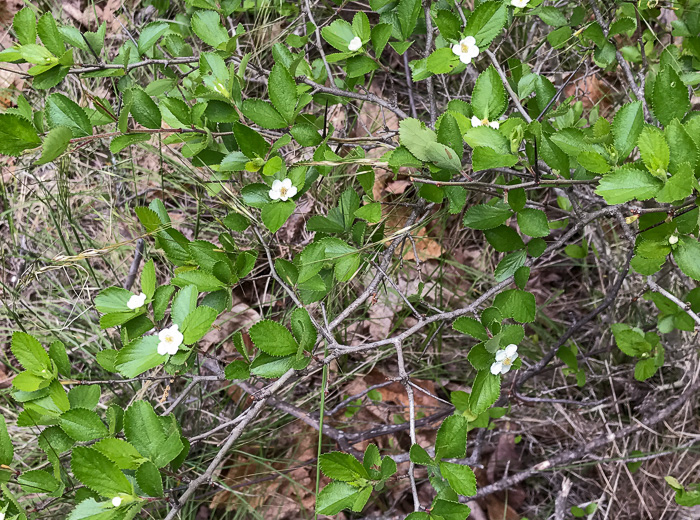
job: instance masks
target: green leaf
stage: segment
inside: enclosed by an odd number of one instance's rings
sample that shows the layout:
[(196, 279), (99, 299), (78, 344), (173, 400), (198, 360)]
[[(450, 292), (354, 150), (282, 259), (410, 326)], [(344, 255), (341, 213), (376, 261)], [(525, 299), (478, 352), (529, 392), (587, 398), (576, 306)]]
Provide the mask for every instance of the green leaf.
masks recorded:
[(131, 312), (127, 305), (128, 300), (133, 296), (132, 292), (120, 287), (113, 286), (103, 290), (95, 297), (95, 306), (98, 311), (102, 313), (127, 312)]
[(443, 458), (463, 458), (466, 453), (467, 427), (467, 422), (466, 418), (460, 415), (453, 415), (446, 418), (441, 425), (436, 436), (435, 447), (436, 455), (434, 460), (439, 460)]
[(368, 56), (363, 55), (351, 56), (347, 61), (346, 69), (348, 78), (357, 78), (362, 76), (379, 68), (379, 65), (372, 59)]
[(181, 326), (186, 318), (196, 307), (198, 293), (195, 286), (189, 285), (181, 289), (174, 298), (171, 308), (171, 318), (173, 322)]
[(512, 289), (503, 291), (496, 296), (494, 300), (494, 306), (500, 310), (503, 316), (512, 318), (520, 323), (528, 323), (534, 321), (536, 312), (536, 303), (534, 295), (528, 292), (516, 289)]
[(531, 208), (523, 208), (517, 215), (518, 224), (522, 233), (532, 237), (544, 237), (549, 235), (549, 227), (546, 215), (543, 211)]
[(176, 429), (168, 432), (164, 428), (165, 422), (155, 414), (152, 406), (147, 401), (135, 401), (126, 411), (124, 415), (124, 430), (128, 441), (137, 449), (140, 454), (149, 459), (159, 468), (164, 467), (178, 456), (183, 448), (180, 432)]
[(74, 137), (82, 137), (92, 135), (93, 129), (85, 110), (67, 97), (58, 93), (54, 93), (47, 98), (44, 111), (46, 122), (49, 128), (64, 126), (70, 128)]
[(108, 435), (107, 428), (96, 413), (91, 410), (83, 408), (74, 408), (62, 413), (59, 419), (59, 424), (62, 430), (73, 439), (80, 442), (90, 441)]
[(479, 76), (477, 80), (473, 91), (471, 104), (475, 115), (480, 119), (486, 118), (490, 121), (494, 121), (504, 113), (506, 106), (506, 93), (502, 82), (495, 68), (491, 65), (483, 72)]
[(432, 505), (431, 516), (432, 516), (446, 520), (465, 520), (469, 517), (471, 510), (467, 505), (454, 501), (437, 498)]
[(513, 214), (508, 205), (500, 201), (493, 205), (482, 204), (473, 206), (466, 211), (463, 222), (466, 227), (479, 230), (488, 230), (499, 226), (506, 222)]
[(371, 223), (376, 223), (380, 221), (382, 217), (381, 203), (377, 202), (373, 203), (370, 203), (363, 206), (355, 211), (354, 214), (357, 217), (365, 220)]
[(221, 289), (224, 285), (217, 277), (201, 270), (197, 270), (193, 271), (183, 271), (170, 281), (172, 284), (179, 287), (195, 286), (199, 292), (209, 292)]
[(4, 465), (9, 466), (12, 462), (14, 455), (14, 450), (12, 442), (9, 436), (4, 416), (0, 414), (0, 465)]
[(151, 97), (141, 88), (132, 88), (126, 92), (130, 98), (130, 106), (131, 114), (138, 123), (150, 129), (159, 129), (161, 126), (161, 120), (162, 118), (160, 110)]
[(46, 471), (40, 470), (29, 470), (21, 473), (17, 478), (17, 482), (22, 486), (22, 490), (27, 493), (51, 493), (57, 490), (60, 484), (56, 478)]
[(518, 269), (524, 265), (527, 255), (525, 250), (518, 250), (507, 255), (500, 261), (494, 273), (494, 277), (497, 282), (503, 281), (513, 276)]
[(699, 157), (698, 147), (700, 142), (696, 143), (683, 125), (679, 121), (674, 119), (665, 129), (665, 135), (670, 151), (670, 163), (668, 169), (672, 174), (677, 173), (682, 167), (684, 163), (690, 164), (690, 169), (694, 171), (697, 165)]
[(321, 34), (326, 41), (333, 47), (342, 52), (348, 52), (348, 47), (351, 40), (356, 36), (353, 31), (352, 26), (347, 21), (340, 19), (336, 19), (331, 24), (326, 26), (321, 29)]
[(483, 370), (478, 372), (473, 384), (469, 404), (470, 411), (475, 415), (479, 415), (490, 407), (500, 397), (500, 377), (492, 374), (487, 370)]
[(624, 105), (619, 109), (614, 118), (612, 126), (612, 130), (614, 138), (614, 144), (620, 160), (627, 158), (635, 146), (636, 143), (644, 124), (643, 110), (641, 101), (636, 101)]
[(409, 453), (411, 462), (415, 464), (426, 465), (433, 465), (433, 460), (424, 448), (417, 444), (413, 444), (410, 449)]
[(399, 3), (396, 9), (396, 12), (402, 37), (405, 41), (411, 36), (415, 27), (419, 16), (421, 12), (421, 0), (399, 0)]
[(101, 440), (92, 446), (112, 461), (117, 465), (119, 469), (134, 470), (138, 468), (146, 459), (130, 444), (126, 441), (122, 439), (110, 437)]
[(675, 118), (682, 120), (687, 111), (690, 106), (690, 101), (688, 89), (672, 66), (666, 65), (656, 77), (653, 88), (652, 101), (653, 112), (661, 123), (666, 126)]
[(279, 201), (267, 204), (262, 208), (261, 215), (262, 220), (266, 228), (273, 233), (279, 230), (293, 213), (297, 205), (291, 200), (286, 201)]
[(11, 351), (19, 363), (28, 371), (39, 374), (50, 374), (52, 368), (50, 359), (48, 354), (37, 340), (27, 333), (21, 332), (14, 332), (12, 336), (11, 345)]
[(681, 236), (673, 252), (673, 257), (680, 268), (685, 274), (696, 281), (700, 281), (700, 242), (691, 236)]
[(488, 46), (498, 35), (506, 23), (507, 19), (507, 11), (505, 2), (487, 1), (478, 5), (468, 19), (464, 34), (474, 36), (476, 40), (476, 45), (482, 50)]
[(219, 15), (217, 12), (209, 10), (198, 10), (192, 15), (191, 22), (191, 26), (194, 33), (203, 41), (212, 47), (216, 48), (229, 41), (229, 36), (228, 32), (223, 26)]
[(655, 196), (663, 186), (663, 182), (646, 171), (627, 166), (624, 166), (617, 169), (613, 172), (604, 176), (601, 180), (597, 189), (596, 193), (604, 198), (608, 204), (620, 204), (634, 199), (641, 200), (646, 200)]
[(18, 40), (20, 44), (24, 45), (31, 44), (35, 44), (37, 35), (36, 28), (36, 19), (33, 9), (27, 6), (18, 11), (15, 15), (13, 21), (13, 28)]
[(218, 314), (216, 310), (207, 306), (203, 305), (198, 307), (185, 318), (182, 325), (182, 332), (184, 337), (183, 342), (186, 345), (190, 345), (198, 341), (207, 333), (211, 330), (212, 325)]
[(336, 480), (347, 482), (353, 482), (362, 478), (368, 479), (369, 475), (363, 465), (353, 456), (349, 454), (340, 452), (331, 452), (320, 455), (319, 462), (321, 471), (329, 478)]
[(65, 51), (66, 53), (66, 47), (63, 41), (63, 37), (59, 31), (53, 16), (50, 12), (45, 12), (39, 19), (37, 23), (37, 31), (41, 39), (41, 43), (45, 45), (47, 49), (57, 56), (62, 56)]
[(112, 498), (121, 494), (131, 495), (133, 490), (131, 485), (124, 474), (119, 470), (115, 464), (97, 450), (92, 448), (78, 446), (73, 449), (71, 465), (74, 476), (90, 489), (102, 496)]
[(522, 239), (516, 230), (508, 226), (502, 225), (485, 231), (484, 235), (489, 243), (497, 252), (508, 252), (524, 248), (525, 245)]
[(483, 341), (488, 340), (488, 335), (484, 326), (477, 320), (470, 317), (463, 316), (456, 319), (453, 323), (453, 329), (459, 332), (470, 335), (476, 339)]
[(288, 329), (279, 323), (269, 320), (263, 320), (252, 326), (249, 330), (249, 335), (255, 346), (265, 353), (274, 356), (285, 356), (297, 353), (299, 346), (293, 336)]
[(277, 111), (287, 122), (291, 124), (293, 120), (298, 98), (296, 88), (296, 84), (292, 76), (282, 64), (277, 63), (272, 67), (268, 81), (268, 88), (270, 99)]
[(5, 113), (0, 115), (0, 154), (14, 156), (19, 156), (24, 150), (35, 148), (41, 144), (41, 140), (38, 136), (31, 122), (18, 115)]
[(268, 129), (280, 129), (289, 126), (284, 117), (269, 103), (259, 99), (249, 98), (244, 100), (241, 106), (241, 112), (249, 119), (263, 128)]
[(120, 135), (112, 139), (109, 145), (110, 150), (113, 154), (117, 154), (125, 148), (134, 144), (147, 141), (152, 137), (150, 133), (139, 132), (141, 133), (132, 133)]
[(249, 364), (242, 360), (235, 360), (229, 364), (225, 368), (225, 376), (227, 380), (248, 379), (250, 376), (250, 369)]
[(437, 142), (437, 136), (435, 132), (427, 128), (418, 120), (411, 118), (403, 119), (399, 124), (399, 131), (401, 143), (418, 159), (425, 162), (434, 162), (438, 167), (459, 170), (461, 166), (460, 160), (455, 151), (444, 145)]
[(91, 410), (95, 408), (99, 402), (101, 391), (100, 385), (94, 384), (92, 385), (80, 385), (73, 388), (68, 392), (68, 401), (69, 399), (71, 409), (80, 408), (90, 409)]
[(440, 471), (442, 475), (448, 482), (454, 491), (460, 495), (467, 496), (472, 496), (476, 494), (476, 478), (473, 471), (468, 466), (442, 461), (440, 464)]
[(151, 461), (147, 461), (140, 465), (135, 474), (138, 485), (145, 494), (152, 497), (159, 497), (163, 496), (163, 485), (161, 475), (157, 467)]
[(293, 334), (298, 343), (304, 350), (311, 351), (315, 345), (318, 334), (317, 330), (313, 323), (307, 310), (303, 308), (297, 308), (292, 312), (291, 323)]
[(361, 490), (345, 482), (334, 481), (323, 488), (319, 493), (316, 502), (316, 513), (326, 515), (334, 515), (338, 513), (342, 510), (352, 508), (356, 501)]
[(658, 202), (664, 202), (668, 203), (685, 199), (692, 194), (694, 189), (698, 189), (698, 182), (689, 163), (683, 163), (677, 170), (675, 174), (670, 177), (655, 197)]
[(663, 181), (667, 179), (667, 174), (670, 158), (670, 152), (669, 147), (663, 134), (658, 128), (650, 126), (645, 126), (640, 135), (637, 144), (643, 161), (650, 173)]
[(480, 171), (494, 168), (511, 167), (518, 163), (518, 157), (512, 154), (504, 153), (495, 150), (489, 147), (479, 146), (473, 149), (472, 158), (472, 163), (474, 171)]
[(140, 55), (145, 54), (148, 50), (152, 49), (155, 44), (169, 29), (169, 24), (162, 22), (152, 22), (142, 29), (138, 42), (138, 50)]
[(38, 165), (45, 164), (54, 160), (63, 154), (67, 149), (72, 137), (72, 132), (70, 128), (63, 126), (57, 126), (50, 130), (43, 142), (41, 158), (33, 164)]
[(135, 377), (165, 362), (167, 356), (161, 356), (157, 351), (157, 347), (159, 343), (159, 339), (157, 335), (138, 337), (118, 351), (115, 363), (115, 367), (119, 373), (129, 378)]
[(443, 74), (452, 72), (455, 68), (459, 67), (461, 63), (457, 57), (449, 47), (443, 47), (432, 52), (427, 59), (427, 69), (434, 74)]

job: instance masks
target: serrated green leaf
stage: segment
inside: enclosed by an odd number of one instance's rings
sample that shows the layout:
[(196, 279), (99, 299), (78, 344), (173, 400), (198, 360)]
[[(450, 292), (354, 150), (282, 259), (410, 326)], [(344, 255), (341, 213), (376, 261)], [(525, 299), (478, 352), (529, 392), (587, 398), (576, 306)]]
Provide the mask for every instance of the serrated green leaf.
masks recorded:
[(353, 482), (362, 478), (369, 479), (369, 475), (363, 465), (353, 456), (349, 454), (336, 451), (322, 454), (319, 459), (320, 470), (329, 478), (340, 481), (347, 482)]
[(156, 351), (160, 340), (156, 335), (139, 337), (129, 343), (117, 352), (115, 367), (119, 373), (129, 378), (135, 377), (165, 362), (167, 356), (162, 356)]
[(299, 347), (297, 342), (289, 330), (279, 323), (269, 320), (263, 320), (252, 326), (249, 330), (250, 337), (256, 347), (267, 354), (274, 356), (287, 356), (296, 353)]
[(690, 101), (688, 89), (672, 66), (666, 65), (659, 73), (656, 77), (653, 88), (652, 103), (654, 114), (665, 127), (675, 118), (682, 120), (690, 105)]
[(33, 164), (38, 165), (47, 163), (57, 158), (65, 152), (69, 144), (73, 134), (70, 128), (63, 126), (58, 126), (50, 130), (42, 144), (42, 153), (40, 159)]
[(644, 123), (643, 109), (641, 101), (636, 101), (624, 105), (619, 109), (614, 118), (612, 126), (615, 147), (620, 161), (628, 157), (636, 144)]
[(112, 498), (121, 494), (132, 494), (132, 487), (126, 477), (112, 461), (93, 448), (83, 447), (78, 446), (73, 449), (71, 461), (71, 468), (75, 477), (90, 489), (102, 496)]
[(93, 129), (85, 110), (73, 101), (62, 94), (58, 93), (54, 93), (47, 98), (44, 111), (46, 122), (49, 128), (61, 126), (70, 128), (74, 137), (82, 137), (92, 135)]
[(18, 115), (5, 113), (0, 115), (0, 154), (14, 156), (19, 156), (24, 150), (35, 148), (41, 144), (41, 140), (31, 122)]
[(216, 48), (229, 41), (229, 36), (228, 32), (222, 25), (220, 16), (217, 12), (210, 10), (197, 10), (193, 15), (191, 19), (191, 26), (194, 33), (203, 41), (212, 47)]
[(96, 413), (91, 410), (83, 408), (75, 408), (67, 411), (60, 415), (59, 424), (64, 432), (76, 441), (83, 442), (90, 441), (108, 435), (107, 428)]
[(634, 199), (641, 200), (646, 200), (655, 196), (663, 186), (663, 182), (646, 171), (633, 168), (634, 167), (624, 166), (607, 175), (602, 178), (596, 191), (596, 193), (604, 198), (608, 204), (620, 204)]
[(536, 313), (536, 303), (534, 295), (526, 291), (515, 289), (503, 291), (496, 296), (494, 300), (494, 306), (500, 310), (503, 316), (512, 318), (520, 323), (528, 323), (534, 321)]

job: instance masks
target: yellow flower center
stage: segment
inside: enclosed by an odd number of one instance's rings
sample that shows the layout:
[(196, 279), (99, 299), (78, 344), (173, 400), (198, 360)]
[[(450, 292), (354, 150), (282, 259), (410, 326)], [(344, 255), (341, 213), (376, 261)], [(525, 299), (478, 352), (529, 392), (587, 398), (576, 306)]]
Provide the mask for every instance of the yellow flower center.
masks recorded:
[(174, 341), (174, 337), (169, 335), (165, 337), (165, 342), (169, 343), (173, 343)]
[(466, 43), (462, 43), (461, 46), (461, 52), (463, 53), (467, 53), (469, 49), (469, 48)]
[(510, 366), (512, 363), (512, 362), (511, 358), (507, 357), (502, 361), (502, 364), (506, 366)]
[(483, 118), (485, 119), (482, 119), (481, 123), (483, 124), (481, 125), (488, 125), (489, 123), (488, 119), (487, 118)]
[(283, 197), (287, 195), (288, 189), (285, 187), (281, 187), (280, 190), (280, 196)]

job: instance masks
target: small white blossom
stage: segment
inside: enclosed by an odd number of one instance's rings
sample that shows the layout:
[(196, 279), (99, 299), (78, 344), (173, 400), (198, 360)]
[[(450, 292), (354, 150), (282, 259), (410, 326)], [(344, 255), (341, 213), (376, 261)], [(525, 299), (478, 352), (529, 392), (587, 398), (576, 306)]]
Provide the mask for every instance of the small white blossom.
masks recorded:
[(511, 369), (512, 365), (518, 356), (517, 351), (518, 346), (514, 344), (510, 344), (504, 349), (498, 350), (495, 355), (495, 361), (491, 366), (490, 372), (495, 375), (501, 374), (506, 374)]
[(269, 191), (269, 197), (273, 200), (280, 200), (285, 201), (297, 194), (297, 188), (292, 185), (292, 180), (286, 177), (283, 181), (275, 180), (272, 185), (272, 187)]
[(529, 2), (529, 0), (512, 0), (511, 3), (511, 5), (517, 8), (525, 8)]
[(183, 341), (184, 337), (182, 333), (178, 330), (179, 328), (177, 324), (173, 324), (171, 327), (161, 330), (158, 335), (160, 341), (157, 348), (158, 355), (174, 355), (178, 352), (179, 348)]
[(677, 235), (674, 234), (669, 237), (668, 241), (670, 245), (674, 245), (678, 243), (679, 239)]
[(480, 119), (476, 116), (472, 116), (471, 121), (472, 127), (484, 126), (488, 126), (495, 129), (499, 129), (500, 125), (498, 121), (490, 121), (486, 118)]
[(147, 297), (142, 291), (139, 295), (135, 295), (135, 294), (131, 296), (127, 303), (127, 307), (132, 310), (136, 310), (143, 306)]
[(359, 36), (355, 36), (350, 42), (348, 46), (348, 50), (352, 52), (358, 51), (362, 46), (362, 41)]
[(116, 508), (120, 506), (122, 502), (122, 498), (118, 496), (112, 499), (112, 505)]
[(476, 39), (472, 36), (467, 36), (457, 44), (453, 45), (452, 50), (454, 54), (458, 56), (461, 62), (465, 64), (469, 64), (473, 58), (479, 55), (479, 49), (476, 45)]
[(0, 520), (5, 520), (5, 514), (4, 512), (0, 512)]

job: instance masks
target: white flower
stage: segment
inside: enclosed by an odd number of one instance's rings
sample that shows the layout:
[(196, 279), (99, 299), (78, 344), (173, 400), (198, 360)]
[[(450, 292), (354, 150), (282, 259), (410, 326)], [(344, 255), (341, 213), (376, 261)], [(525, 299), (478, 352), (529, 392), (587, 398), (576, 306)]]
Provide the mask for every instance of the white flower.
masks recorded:
[(359, 36), (355, 36), (350, 42), (348, 46), (348, 50), (352, 52), (358, 51), (362, 46), (362, 41)]
[(529, 2), (529, 0), (512, 0), (511, 3), (512, 6), (519, 8), (525, 8)]
[(275, 180), (272, 185), (272, 187), (269, 191), (269, 197), (273, 200), (280, 200), (285, 201), (297, 194), (297, 188), (292, 185), (292, 180), (286, 177), (283, 181)]
[(678, 243), (679, 239), (677, 235), (674, 234), (669, 237), (668, 241), (670, 245), (674, 245)]
[(472, 127), (484, 126), (488, 126), (495, 129), (499, 129), (499, 121), (490, 121), (486, 118), (480, 119), (476, 116), (472, 116), (471, 121)]
[(495, 355), (495, 361), (491, 366), (491, 373), (495, 375), (501, 374), (505, 374), (510, 370), (513, 363), (518, 358), (517, 350), (518, 346), (514, 344), (510, 344), (504, 349), (498, 350)]
[(4, 512), (0, 512), (0, 520), (5, 520), (5, 514)]
[(465, 64), (469, 64), (473, 58), (479, 55), (479, 49), (476, 45), (476, 39), (472, 36), (467, 36), (457, 44), (453, 45), (452, 50), (454, 54), (458, 56), (461, 62)]
[(117, 508), (121, 505), (122, 501), (122, 498), (118, 496), (112, 499), (112, 505), (116, 508)]
[(136, 310), (143, 306), (147, 297), (142, 291), (139, 295), (135, 295), (135, 294), (131, 296), (127, 303), (127, 307), (132, 310)]
[(177, 329), (179, 328), (177, 324), (173, 324), (171, 327), (161, 330), (158, 335), (160, 341), (157, 348), (158, 355), (174, 355), (178, 352), (179, 348), (183, 341), (184, 335)]

